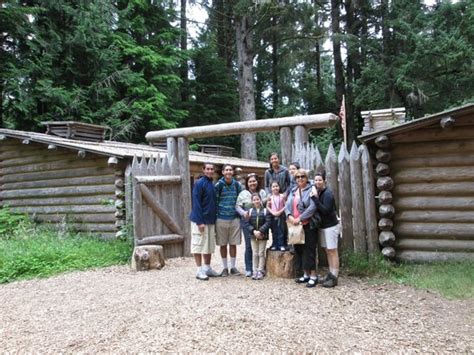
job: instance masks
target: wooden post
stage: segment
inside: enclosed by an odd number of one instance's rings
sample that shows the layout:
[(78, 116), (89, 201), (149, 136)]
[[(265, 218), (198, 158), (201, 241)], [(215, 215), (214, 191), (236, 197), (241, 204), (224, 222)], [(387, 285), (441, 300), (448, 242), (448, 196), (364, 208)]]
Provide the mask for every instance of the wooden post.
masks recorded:
[(308, 133), (306, 127), (301, 125), (297, 125), (294, 130), (295, 138), (295, 145), (297, 145), (297, 146), (306, 144), (308, 141)]
[(335, 200), (336, 204), (336, 208), (339, 209), (340, 204), (339, 203), (339, 198), (338, 175), (338, 166), (336, 153), (332, 144), (332, 142), (329, 147), (325, 161), (326, 176), (326, 180), (329, 187), (333, 193)]
[(369, 255), (374, 255), (379, 252), (377, 221), (376, 211), (373, 169), (368, 149), (366, 145), (362, 145), (358, 148), (361, 152), (362, 173), (363, 183), (364, 206), (365, 214), (365, 219), (367, 235), (367, 246)]
[(191, 238), (191, 234), (189, 216), (191, 209), (191, 184), (189, 162), (189, 144), (187, 138), (179, 137), (178, 140), (178, 157), (179, 169), (182, 180), (181, 190), (182, 192), (181, 197), (181, 201), (183, 209), (182, 222), (182, 228), (184, 235), (184, 249), (183, 254), (186, 256), (190, 256)]
[(356, 144), (354, 141), (350, 153), (351, 190), (352, 198), (352, 209), (354, 241), (354, 251), (359, 254), (366, 255), (367, 251), (365, 221), (364, 200), (362, 188), (362, 175), (361, 158)]
[(342, 232), (342, 241), (341, 246), (343, 251), (354, 251), (353, 240), (352, 213), (351, 181), (350, 170), (349, 156), (344, 142), (341, 146), (338, 158), (339, 178), (339, 203)]
[(280, 130), (281, 155), (283, 165), (288, 166), (292, 161), (291, 162), (292, 156), (292, 139), (291, 128), (289, 127), (282, 127)]
[(177, 139), (172, 137), (168, 137), (170, 138), (167, 138), (167, 149), (168, 161), (172, 162), (171, 161), (171, 157), (173, 157), (174, 155), (175, 159), (178, 155)]

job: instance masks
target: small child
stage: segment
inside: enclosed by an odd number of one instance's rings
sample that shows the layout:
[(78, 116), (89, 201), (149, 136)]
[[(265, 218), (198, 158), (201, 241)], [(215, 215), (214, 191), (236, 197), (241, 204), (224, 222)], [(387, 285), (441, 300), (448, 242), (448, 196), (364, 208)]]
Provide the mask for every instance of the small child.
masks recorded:
[(274, 181), (271, 185), (271, 194), (267, 201), (267, 206), (268, 210), (272, 216), (271, 221), (271, 229), (273, 238), (272, 243), (270, 250), (276, 250), (285, 251), (287, 248), (287, 239), (285, 235), (285, 225), (286, 227), (285, 219), (286, 217), (284, 213), (285, 207), (285, 200), (283, 194), (280, 193), (280, 187), (278, 182)]
[(251, 239), (253, 258), (253, 274), (252, 279), (257, 280), (263, 279), (263, 274), (265, 266), (265, 251), (268, 238), (268, 233), (271, 223), (271, 216), (263, 206), (261, 198), (258, 193), (252, 193), (252, 202), (253, 206), (249, 211), (249, 219), (247, 223), (247, 227), (252, 239)]

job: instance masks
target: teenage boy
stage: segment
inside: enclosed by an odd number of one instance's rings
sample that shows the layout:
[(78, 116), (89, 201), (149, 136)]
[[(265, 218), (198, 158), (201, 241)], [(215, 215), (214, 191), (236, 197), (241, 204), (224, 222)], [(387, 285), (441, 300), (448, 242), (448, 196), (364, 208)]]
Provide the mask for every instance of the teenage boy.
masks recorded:
[(227, 246), (229, 246), (230, 264), (230, 274), (237, 276), (241, 274), (236, 267), (236, 261), (237, 245), (241, 245), (240, 219), (235, 207), (237, 198), (242, 189), (240, 183), (233, 178), (234, 169), (230, 164), (224, 164), (222, 171), (222, 178), (219, 179), (215, 186), (217, 201), (216, 239), (217, 243), (220, 247), (220, 251), (222, 260), (223, 269), (220, 275), (224, 277), (229, 275), (228, 261), (227, 258), (228, 253)]
[(213, 182), (214, 166), (212, 163), (204, 163), (202, 168), (203, 172), (203, 176), (197, 180), (193, 188), (192, 195), (192, 209), (189, 217), (191, 221), (191, 252), (194, 256), (197, 269), (196, 279), (200, 280), (208, 280), (209, 277), (215, 277), (220, 276), (210, 266), (212, 253), (215, 251), (216, 243), (215, 227), (216, 219), (216, 195)]

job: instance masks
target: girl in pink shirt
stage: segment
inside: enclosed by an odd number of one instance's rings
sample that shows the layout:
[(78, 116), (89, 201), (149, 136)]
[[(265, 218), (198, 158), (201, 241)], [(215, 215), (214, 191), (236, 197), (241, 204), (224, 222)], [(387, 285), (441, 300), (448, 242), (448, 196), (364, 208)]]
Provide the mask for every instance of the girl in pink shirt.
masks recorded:
[(285, 251), (287, 248), (286, 223), (286, 217), (284, 212), (285, 208), (285, 202), (284, 195), (280, 193), (280, 187), (278, 182), (273, 181), (271, 185), (271, 194), (267, 201), (267, 209), (272, 216), (271, 230), (273, 235), (271, 250), (276, 250)]

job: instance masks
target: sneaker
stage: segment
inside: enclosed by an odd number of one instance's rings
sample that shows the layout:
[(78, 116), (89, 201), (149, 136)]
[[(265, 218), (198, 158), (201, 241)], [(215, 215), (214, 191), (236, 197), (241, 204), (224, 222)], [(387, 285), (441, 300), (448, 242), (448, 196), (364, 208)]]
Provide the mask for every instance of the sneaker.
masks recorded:
[(283, 245), (281, 248), (280, 246), (280, 251), (284, 252), (285, 250), (286, 252), (286, 249)]
[(296, 279), (295, 282), (298, 283), (307, 283), (310, 279), (310, 277), (306, 277), (302, 276), (302, 277)]
[(206, 271), (206, 275), (209, 277), (219, 277), (222, 276), (211, 268), (210, 269)]
[(234, 276), (240, 276), (241, 274), (239, 270), (235, 267), (234, 267), (230, 269), (230, 274)]
[(294, 245), (290, 245), (288, 248), (288, 249), (291, 254), (295, 254), (295, 250)]
[(254, 272), (252, 275), (252, 279), (255, 280), (257, 280), (258, 272)]
[(274, 246), (273, 246), (271, 247), (270, 248), (271, 251), (275, 251), (278, 249)]
[(203, 270), (200, 270), (196, 275), (196, 279), (201, 280), (208, 280), (209, 278)]
[(225, 277), (229, 276), (229, 272), (227, 268), (224, 268), (220, 274), (221, 277)]
[(311, 288), (316, 286), (318, 282), (318, 281), (317, 277), (316, 279), (309, 278), (311, 279), (307, 282), (306, 287)]
[(326, 275), (326, 279), (322, 284), (323, 287), (328, 288), (335, 287), (338, 283), (338, 278), (331, 273), (328, 273), (327, 277)]
[(262, 272), (258, 271), (256, 276), (256, 280), (262, 280), (264, 276), (263, 276)]
[(245, 277), (252, 277), (252, 271), (246, 271), (245, 273)]

